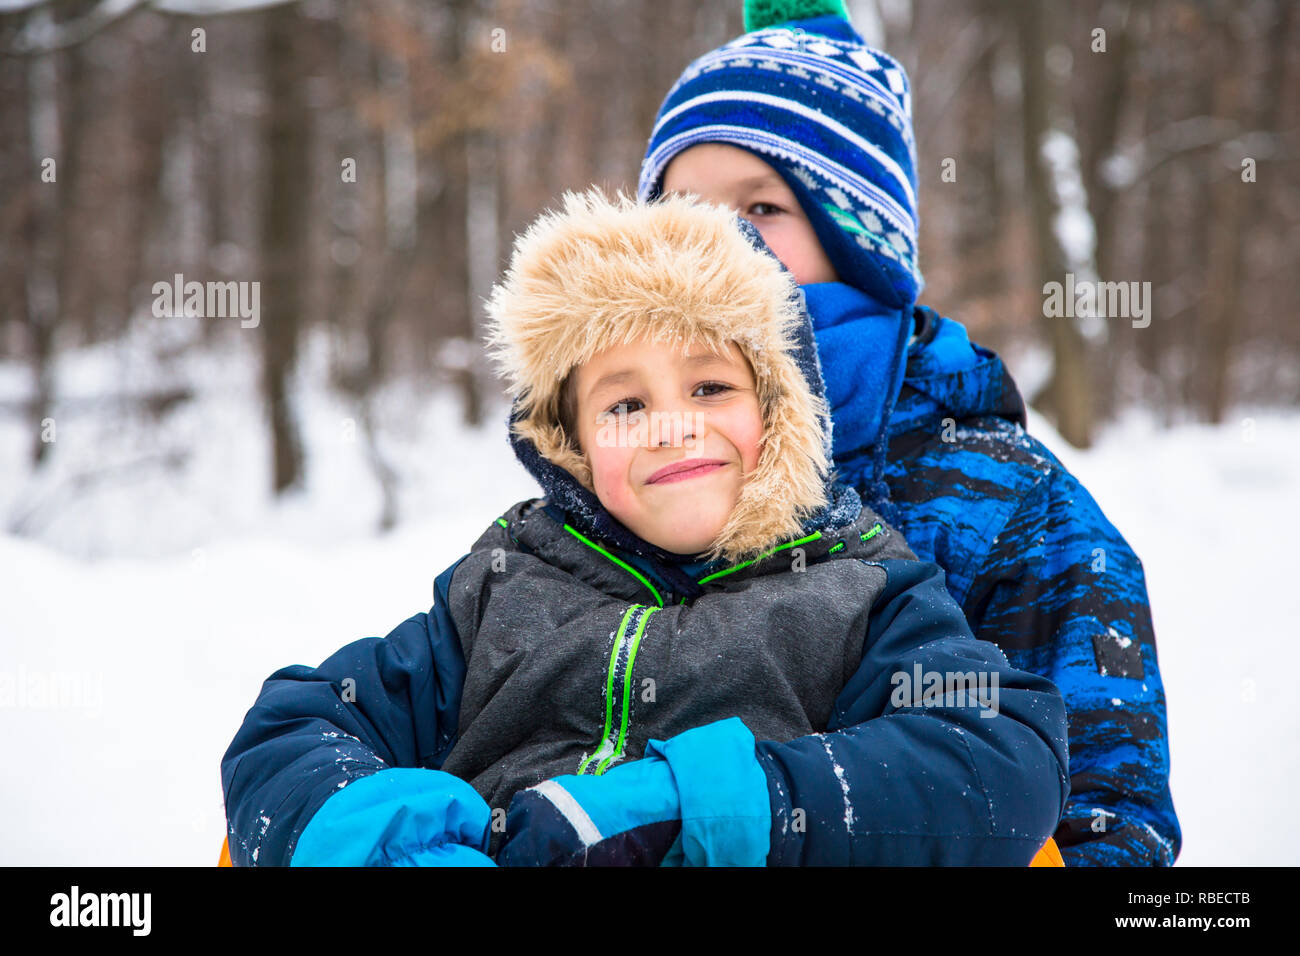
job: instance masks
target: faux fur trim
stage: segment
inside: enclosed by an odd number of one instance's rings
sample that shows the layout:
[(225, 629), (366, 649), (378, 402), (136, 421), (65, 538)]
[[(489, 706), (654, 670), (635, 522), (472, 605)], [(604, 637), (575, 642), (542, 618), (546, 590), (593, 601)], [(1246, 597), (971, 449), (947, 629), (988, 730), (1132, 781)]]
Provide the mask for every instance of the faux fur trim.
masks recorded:
[(757, 467), (747, 476), (736, 507), (707, 554), (710, 559), (747, 560), (800, 533), (806, 519), (827, 505), (828, 446), (821, 422), (830, 420), (825, 396), (815, 394), (795, 357), (796, 335), (804, 321), (794, 280), (773, 257), (755, 248), (743, 234), (732, 209), (676, 194), (646, 205), (620, 191), (613, 201), (594, 186), (584, 193), (565, 192), (561, 212), (548, 210), (517, 237), (510, 266), (488, 300), (490, 354), (500, 368), (517, 413), (515, 432), (594, 494), (591, 472), (585, 456), (566, 440), (559, 409), (562, 382), (571, 370), (606, 348), (640, 338), (689, 345), (697, 341), (721, 352), (734, 340), (754, 369), (764, 430)]

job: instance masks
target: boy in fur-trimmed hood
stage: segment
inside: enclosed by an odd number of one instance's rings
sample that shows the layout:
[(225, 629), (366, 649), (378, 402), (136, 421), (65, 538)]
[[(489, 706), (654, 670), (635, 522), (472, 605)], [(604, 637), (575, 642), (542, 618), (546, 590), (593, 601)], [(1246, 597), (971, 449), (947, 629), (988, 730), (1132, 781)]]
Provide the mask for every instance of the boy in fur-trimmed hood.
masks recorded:
[[(836, 495), (827, 475), (831, 444), (831, 424), (814, 343), (789, 275), (770, 254), (755, 247), (731, 213), (682, 200), (649, 206), (620, 195), (613, 203), (594, 189), (585, 194), (566, 193), (564, 211), (542, 215), (517, 241), (511, 267), (487, 306), (492, 322), (490, 343), (514, 401), (511, 432), (516, 453), (556, 503), (592, 522), (592, 530), (637, 554), (681, 560), (698, 554), (738, 562), (829, 522), (844, 524), (857, 516), (856, 495)], [(625, 534), (657, 511), (686, 510), (703, 494), (700, 483), (654, 483), (656, 490), (682, 493), (655, 497), (619, 530), (600, 511), (618, 519), (630, 514), (610, 466), (663, 466), (687, 456), (702, 459), (742, 444), (756, 461), (732, 461), (709, 477), (726, 479), (725, 506), (694, 547)], [(727, 379), (727, 393), (705, 396), (657, 394), (654, 407), (647, 407), (644, 392), (659, 373), (676, 373), (707, 383), (711, 368)], [(746, 419), (728, 423), (746, 432), (746, 443), (696, 433), (739, 404)], [(651, 352), (660, 352), (657, 365), (628, 372)], [(619, 445), (648, 446), (629, 463)], [(615, 403), (636, 391), (638, 409)]]
[[(490, 300), (491, 346), (512, 394), (511, 442), (547, 496), (513, 505), (435, 584), (436, 604), (387, 636), (351, 644), (316, 668), (288, 668), (272, 676), (222, 762), (235, 863), (423, 865), (557, 864), (1028, 863), (1051, 834), (1066, 796), (1064, 709), (1051, 682), (1011, 668), (996, 647), (973, 639), (936, 566), (916, 561), (900, 537), (829, 473), (830, 423), (811, 328), (792, 279), (751, 228), (727, 209), (679, 196), (648, 205), (593, 189), (540, 218), (517, 241), (509, 270)], [(882, 768), (871, 791), (849, 791), (824, 731), (851, 725)], [(975, 679), (982, 692), (929, 694), (909, 683), (922, 675), (955, 673)]]

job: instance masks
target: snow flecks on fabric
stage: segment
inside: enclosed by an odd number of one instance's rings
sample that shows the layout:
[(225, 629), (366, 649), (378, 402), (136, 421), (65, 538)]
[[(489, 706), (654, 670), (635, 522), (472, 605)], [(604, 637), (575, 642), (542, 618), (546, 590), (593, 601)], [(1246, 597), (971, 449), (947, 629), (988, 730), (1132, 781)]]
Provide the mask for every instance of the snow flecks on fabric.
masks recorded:
[(256, 835), (257, 844), (250, 849), (248, 841), (239, 836), (231, 827), (227, 826), (227, 840), (235, 841), (244, 852), (249, 853), (251, 859), (256, 865), (260, 852), (260, 844), (268, 829), (271, 822), (264, 809), (259, 809), (258, 815), (261, 825)]
[(326, 738), (341, 738), (354, 741), (360, 743), (361, 741), (355, 736), (342, 731), (327, 731), (322, 733), (322, 736)]
[(602, 741), (600, 746), (595, 752), (589, 765), (595, 764), (597, 767), (602, 761), (614, 755), (615, 750), (615, 745), (612, 739), (607, 738)]
[(847, 831), (852, 832), (854, 824), (854, 815), (848, 782), (843, 768), (836, 759), (832, 749), (829, 737), (825, 735), (819, 735), (841, 789), (843, 797), (845, 810), (844, 820)]
[(785, 790), (778, 779), (775, 783), (775, 787), (778, 798), (776, 805), (776, 811), (779, 816), (781, 825), (781, 833), (784, 837), (788, 832), (790, 823), (785, 808)]
[(361, 762), (356, 756), (340, 747), (335, 747), (334, 750), (339, 756), (335, 758), (334, 762), (335, 766), (342, 767), (346, 773), (346, 764), (356, 762)]
[(1112, 626), (1107, 626), (1105, 634), (1095, 634), (1092, 640), (1098, 675), (1140, 679), (1145, 676), (1141, 645), (1128, 636), (1122, 635)]
[(1150, 837), (1161, 849), (1163, 856), (1162, 863), (1167, 866), (1171, 866), (1174, 861), (1174, 855), (1172, 842), (1163, 836), (1147, 823), (1139, 820), (1137, 823), (1147, 832)]

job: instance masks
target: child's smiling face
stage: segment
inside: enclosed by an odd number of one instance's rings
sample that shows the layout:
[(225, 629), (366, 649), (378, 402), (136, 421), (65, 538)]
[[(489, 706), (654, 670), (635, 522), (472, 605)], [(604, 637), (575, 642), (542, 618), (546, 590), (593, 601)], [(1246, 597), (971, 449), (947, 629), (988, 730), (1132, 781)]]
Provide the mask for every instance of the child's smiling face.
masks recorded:
[(748, 151), (722, 143), (702, 143), (686, 149), (671, 161), (665, 171), (662, 183), (662, 193), (694, 193), (709, 201), (731, 207), (757, 227), (767, 245), (800, 284), (838, 281), (838, 276), (823, 249), (810, 222), (792, 191), (778, 173), (764, 161)]
[(595, 492), (606, 509), (639, 537), (666, 550), (682, 554), (697, 554), (708, 550), (738, 502), (745, 479), (757, 467), (763, 426), (753, 370), (734, 342), (726, 354), (716, 354), (699, 344), (685, 355), (679, 347), (639, 340), (606, 349), (575, 370), (578, 441), (590, 464)]

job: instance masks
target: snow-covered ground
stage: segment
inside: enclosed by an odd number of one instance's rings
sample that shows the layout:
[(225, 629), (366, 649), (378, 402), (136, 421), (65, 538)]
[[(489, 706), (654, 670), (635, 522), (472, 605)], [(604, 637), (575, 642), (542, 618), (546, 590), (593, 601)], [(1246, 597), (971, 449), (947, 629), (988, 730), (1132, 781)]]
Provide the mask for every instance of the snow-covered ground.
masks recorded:
[[(26, 534), (0, 533), (0, 731), (6, 747), (5, 783), (0, 789), (0, 864), (101, 865), (211, 865), (224, 836), (219, 761), (265, 677), (286, 663), (314, 664), (354, 638), (382, 634), (431, 603), (431, 582), (512, 502), (538, 493), (506, 444), (502, 407), (477, 431), (461, 426), (459, 405), (448, 395), (396, 389), (381, 402), (385, 451), (402, 475), (402, 524), (386, 536), (374, 532), (381, 503), (348, 407), (312, 385), (299, 390), (311, 481), (306, 491), (279, 505), (269, 500), (265, 431), (255, 402), (256, 368), (247, 354), (166, 361), (166, 338), (154, 329), (140, 347), (74, 351), (61, 364), (54, 450), (46, 473), (35, 480), (26, 463), (31, 436), (14, 414), (0, 415), (0, 522), (22, 521)], [(1295, 676), (1300, 669), (1300, 587), (1286, 562), (1300, 537), (1300, 412), (1262, 411), (1224, 427), (1184, 426), (1163, 433), (1138, 416), (1111, 428), (1093, 451), (1074, 453), (1038, 418), (1031, 427), (1082, 479), (1143, 559), (1148, 575), (1169, 707), (1173, 795), (1185, 835), (1180, 864), (1294, 864), (1300, 861), (1300, 825), (1289, 804), (1300, 778)], [(194, 386), (200, 397), (153, 422), (77, 403), (109, 392), (179, 383)], [(21, 369), (0, 364), (0, 410), (24, 393)], [(303, 381), (320, 381), (326, 352), (317, 344), (303, 362)], [(157, 462), (169, 454), (188, 456), (170, 467)]]

